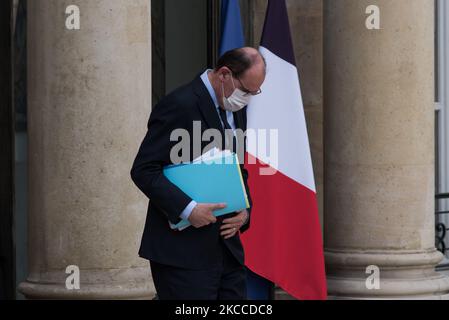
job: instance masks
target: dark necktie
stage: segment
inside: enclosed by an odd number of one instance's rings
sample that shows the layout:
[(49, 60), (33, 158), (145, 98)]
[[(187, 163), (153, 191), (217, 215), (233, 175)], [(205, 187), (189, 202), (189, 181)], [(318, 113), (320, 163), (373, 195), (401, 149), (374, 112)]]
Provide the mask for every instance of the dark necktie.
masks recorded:
[[(225, 140), (223, 145), (225, 146), (224, 149), (227, 149), (235, 153), (236, 153), (237, 147), (237, 140), (229, 123), (227, 119), (227, 115), (225, 110), (224, 110), (220, 107), (218, 107), (219, 112), (221, 120), (222, 120), (225, 131)], [(232, 148), (230, 148), (229, 144), (232, 140)]]

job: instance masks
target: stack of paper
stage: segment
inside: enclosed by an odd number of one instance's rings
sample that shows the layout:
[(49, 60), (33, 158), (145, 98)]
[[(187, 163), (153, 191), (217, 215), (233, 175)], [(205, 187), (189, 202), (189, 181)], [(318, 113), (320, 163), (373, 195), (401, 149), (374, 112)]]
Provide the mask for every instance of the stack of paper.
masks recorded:
[[(228, 150), (222, 151), (216, 148), (204, 154), (190, 163), (168, 166), (163, 169), (164, 175), (190, 197), (198, 203), (226, 203), (226, 208), (214, 211), (214, 216), (219, 216), (248, 208), (249, 204), (243, 180), (237, 155)], [(176, 225), (169, 222), (171, 229), (183, 230), (191, 225), (189, 221), (184, 219)]]

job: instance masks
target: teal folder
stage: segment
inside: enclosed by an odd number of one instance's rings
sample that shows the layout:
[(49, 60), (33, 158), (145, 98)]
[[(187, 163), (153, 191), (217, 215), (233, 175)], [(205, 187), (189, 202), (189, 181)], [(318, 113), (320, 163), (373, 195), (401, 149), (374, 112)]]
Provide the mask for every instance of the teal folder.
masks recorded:
[[(173, 165), (163, 168), (163, 173), (171, 182), (177, 186), (190, 197), (198, 203), (226, 203), (226, 208), (214, 211), (214, 216), (219, 216), (249, 208), (249, 204), (237, 156), (231, 152), (227, 153), (220, 153), (218, 157), (207, 159), (185, 164)], [(170, 224), (173, 229), (177, 228), (181, 230), (190, 225), (189, 221), (184, 219), (176, 225)]]

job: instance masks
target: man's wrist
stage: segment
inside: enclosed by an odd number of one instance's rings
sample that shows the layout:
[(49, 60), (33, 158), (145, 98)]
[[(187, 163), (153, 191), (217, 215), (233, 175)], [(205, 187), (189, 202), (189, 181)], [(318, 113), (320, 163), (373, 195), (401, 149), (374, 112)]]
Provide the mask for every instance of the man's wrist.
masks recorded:
[(248, 223), (249, 219), (249, 214), (248, 210), (245, 209), (244, 212), (246, 212), (246, 217), (242, 225), (244, 225)]
[(186, 207), (183, 211), (180, 216), (181, 219), (188, 220), (193, 210), (197, 204), (197, 202), (193, 200), (186, 206)]

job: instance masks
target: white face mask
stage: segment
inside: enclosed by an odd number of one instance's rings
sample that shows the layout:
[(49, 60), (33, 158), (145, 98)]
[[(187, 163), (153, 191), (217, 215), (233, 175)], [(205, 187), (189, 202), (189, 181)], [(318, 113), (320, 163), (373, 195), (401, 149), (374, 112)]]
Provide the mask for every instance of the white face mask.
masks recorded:
[(251, 95), (247, 94), (243, 91), (235, 87), (232, 77), (231, 78), (234, 88), (234, 90), (231, 96), (227, 98), (225, 97), (224, 88), (224, 83), (222, 82), (223, 105), (224, 109), (232, 112), (236, 112), (242, 109), (249, 104), (249, 103), (251, 99)]

